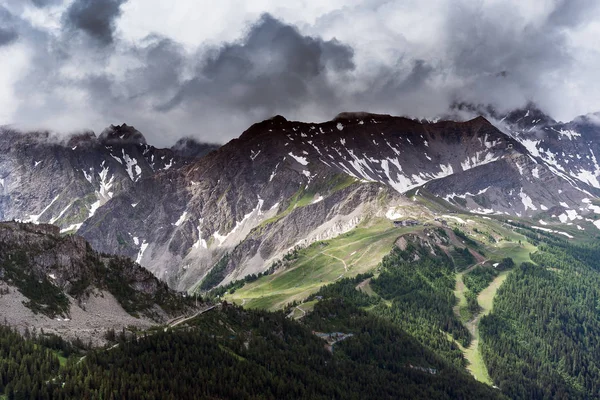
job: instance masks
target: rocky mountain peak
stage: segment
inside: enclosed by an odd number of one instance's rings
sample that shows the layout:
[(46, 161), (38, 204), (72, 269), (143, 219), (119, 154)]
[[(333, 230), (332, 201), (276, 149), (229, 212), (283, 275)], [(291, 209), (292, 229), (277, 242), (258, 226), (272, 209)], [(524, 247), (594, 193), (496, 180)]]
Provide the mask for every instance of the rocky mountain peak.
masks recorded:
[(89, 131), (77, 134), (72, 136), (67, 139), (67, 146), (70, 147), (90, 145), (96, 143), (98, 139), (93, 131)]
[(121, 125), (112, 125), (104, 130), (103, 131), (98, 138), (101, 143), (107, 145), (119, 145), (128, 144), (143, 145), (147, 144), (146, 140), (142, 133), (133, 127), (124, 123)]
[(335, 116), (333, 120), (334, 121), (355, 120), (359, 120), (371, 118), (391, 118), (391, 116), (386, 114), (378, 114), (361, 111), (356, 112), (342, 112)]
[(182, 157), (191, 158), (198, 158), (203, 156), (214, 150), (218, 149), (220, 146), (216, 144), (206, 143), (200, 142), (193, 138), (187, 137), (178, 140), (170, 149), (177, 155)]
[(557, 124), (555, 120), (545, 113), (534, 104), (530, 102), (523, 108), (512, 111), (500, 118), (505, 122), (520, 128), (535, 126), (544, 126), (552, 124)]
[(287, 122), (287, 119), (284, 117), (280, 115), (276, 115), (267, 120), (276, 123), (283, 123)]

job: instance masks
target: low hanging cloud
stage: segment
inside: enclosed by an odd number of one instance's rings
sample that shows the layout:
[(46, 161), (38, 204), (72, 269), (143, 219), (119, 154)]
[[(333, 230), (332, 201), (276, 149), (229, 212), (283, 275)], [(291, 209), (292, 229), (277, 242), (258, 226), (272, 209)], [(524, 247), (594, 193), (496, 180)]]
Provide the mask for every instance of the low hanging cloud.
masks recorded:
[(61, 3), (63, 1), (59, 0), (31, 0), (31, 1), (36, 7), (43, 8), (45, 7), (57, 5)]
[[(462, 0), (438, 0), (394, 2), (362, 0), (353, 5), (305, 15), (300, 7), (292, 13), (278, 7), (276, 2), (265, 1), (266, 12), (246, 25), (237, 23), (236, 3), (223, 0), (222, 24), (239, 33), (236, 39), (219, 43), (218, 37), (199, 38), (196, 45), (179, 42), (169, 35), (149, 32), (140, 40), (127, 35), (129, 26), (119, 25), (126, 12), (128, 25), (135, 24), (135, 17), (156, 19), (157, 9), (142, 13), (160, 2), (133, 0), (27, 0), (7, 0), (7, 7), (0, 6), (0, 52), (11, 52), (11, 57), (19, 56), (25, 67), (10, 70), (0, 64), (0, 72), (7, 80), (0, 108), (13, 110), (5, 122), (24, 127), (49, 128), (67, 132), (88, 127), (98, 131), (108, 124), (126, 122), (141, 130), (152, 144), (169, 145), (184, 135), (221, 143), (238, 135), (252, 123), (277, 114), (308, 121), (325, 121), (344, 111), (372, 111), (430, 119), (446, 112), (453, 103), (490, 105), (502, 112), (534, 102), (555, 118), (569, 118), (600, 109), (600, 83), (597, 79), (600, 50), (592, 45), (593, 33), (600, 33), (598, 4), (591, 0), (548, 0), (533, 4), (510, 0), (488, 0), (477, 2)], [(44, 28), (38, 15), (51, 9), (59, 29)]]

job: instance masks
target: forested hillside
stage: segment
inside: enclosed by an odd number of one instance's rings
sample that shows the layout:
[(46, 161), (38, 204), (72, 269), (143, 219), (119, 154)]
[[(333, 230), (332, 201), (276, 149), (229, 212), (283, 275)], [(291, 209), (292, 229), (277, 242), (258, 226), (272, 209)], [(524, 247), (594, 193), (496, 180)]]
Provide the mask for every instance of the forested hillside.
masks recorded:
[[(5, 326), (0, 329), (0, 391), (6, 399), (76, 399), (85, 398), (177, 399), (198, 398), (265, 399), (297, 398), (484, 399), (503, 398), (526, 399), (585, 399), (598, 397), (600, 377), (600, 246), (592, 240), (586, 242), (564, 240), (551, 233), (537, 231), (525, 224), (503, 221), (506, 251), (491, 246), (493, 228), (476, 238), (477, 228), (429, 228), (402, 236), (374, 271), (327, 284), (303, 301), (289, 304), (281, 313), (247, 309), (226, 303), (169, 327), (159, 327), (144, 331), (132, 329), (106, 333), (107, 347), (90, 349), (80, 342), (75, 347), (54, 336), (39, 332), (20, 335)], [(515, 265), (509, 254), (524, 260), (523, 253), (531, 260)], [(215, 292), (234, 291), (239, 284)], [(462, 282), (464, 290), (456, 292)], [(489, 238), (487, 244), (479, 238)]]
[[(38, 342), (22, 338), (7, 329), (1, 330), (4, 340), (2, 357), (20, 352), (25, 356), (12, 361), (4, 382), (13, 382), (17, 370), (19, 379), (4, 389), (9, 399), (30, 398), (34, 389), (36, 398), (76, 399), (87, 398), (120, 399), (177, 399), (210, 398), (251, 399), (324, 399), (339, 398), (360, 399), (371, 398), (408, 399), (503, 398), (498, 391), (481, 384), (419, 343), (397, 326), (360, 310), (349, 302), (332, 299), (322, 302), (304, 325), (288, 319), (281, 313), (242, 310), (228, 305), (221, 311), (210, 312), (178, 329), (151, 332), (135, 337), (117, 336), (115, 344), (108, 349), (90, 350), (85, 357), (75, 355), (61, 368), (57, 356)], [(315, 334), (315, 330), (354, 335), (330, 346)]]
[(510, 274), (503, 286), (498, 291), (493, 312), (481, 320), (482, 351), (491, 376), (504, 393), (513, 398), (524, 399), (538, 398), (571, 399), (599, 398), (600, 392), (600, 249), (599, 245), (574, 245), (542, 235), (531, 235), (531, 239), (545, 243), (539, 247), (539, 251), (531, 255), (532, 263), (524, 263)]

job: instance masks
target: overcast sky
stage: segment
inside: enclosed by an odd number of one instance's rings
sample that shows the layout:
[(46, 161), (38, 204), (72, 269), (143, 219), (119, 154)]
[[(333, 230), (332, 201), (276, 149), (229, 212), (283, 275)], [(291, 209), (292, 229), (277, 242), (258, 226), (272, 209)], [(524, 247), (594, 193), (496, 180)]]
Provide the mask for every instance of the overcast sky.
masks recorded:
[(279, 113), (289, 119), (327, 121), (342, 111), (365, 111), (430, 118), (445, 112), (450, 104), (459, 101), (493, 105), (501, 110), (512, 109), (532, 101), (556, 119), (565, 120), (600, 109), (600, 9), (596, 0), (420, 0), (386, 1), (297, 0), (289, 3), (279, 0), (176, 0), (0, 0), (0, 123), (28, 129), (43, 128), (68, 133), (87, 128), (99, 132), (108, 125), (126, 122), (142, 131), (150, 143), (161, 146), (170, 145), (183, 135), (221, 143), (237, 136), (251, 124)]

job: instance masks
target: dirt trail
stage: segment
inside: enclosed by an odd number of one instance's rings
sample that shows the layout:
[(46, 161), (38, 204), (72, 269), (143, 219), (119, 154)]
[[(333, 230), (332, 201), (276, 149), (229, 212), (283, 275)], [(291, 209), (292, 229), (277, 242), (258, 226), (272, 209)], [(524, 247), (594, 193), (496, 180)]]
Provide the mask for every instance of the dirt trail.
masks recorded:
[(355, 289), (360, 291), (364, 291), (364, 287), (370, 283), (372, 278), (368, 278), (366, 279), (357, 285)]
[(185, 318), (177, 319), (170, 323), (169, 322), (169, 327), (174, 327), (180, 324), (196, 317), (217, 307), (217, 305), (214, 305), (207, 308), (201, 310), (189, 317)]
[(346, 272), (348, 271), (348, 267), (345, 261), (342, 259), (338, 257), (328, 254), (324, 252), (321, 253), (327, 256), (332, 258), (337, 259), (337, 260), (342, 262), (345, 270)]
[(370, 250), (373, 246), (373, 244), (368, 245), (365, 250), (360, 256), (360, 257), (353, 262), (352, 265), (356, 265)]
[(484, 263), (488, 260), (487, 259), (477, 252), (470, 248), (469, 247), (469, 251), (474, 258), (475, 258), (478, 263), (478, 264), (475, 265), (479, 265)]
[(301, 306), (296, 306), (296, 310), (297, 309), (303, 313), (302, 317), (299, 318), (301, 318), (305, 316), (306, 316), (306, 311), (301, 308), (299, 307)]

